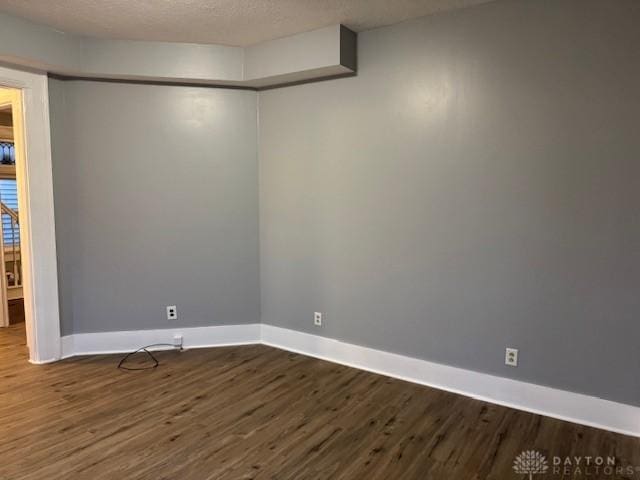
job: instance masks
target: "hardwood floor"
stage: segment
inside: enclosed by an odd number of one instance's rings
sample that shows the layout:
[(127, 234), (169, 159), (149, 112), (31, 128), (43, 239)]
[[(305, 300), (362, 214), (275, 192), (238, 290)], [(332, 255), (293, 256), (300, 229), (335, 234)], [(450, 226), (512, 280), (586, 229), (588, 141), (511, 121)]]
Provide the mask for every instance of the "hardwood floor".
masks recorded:
[[(121, 356), (96, 356), (70, 359), (53, 364), (37, 366), (28, 364), (23, 324), (0, 330), (0, 479), (109, 479), (217, 479), (407, 479), (508, 479), (529, 478), (512, 472), (513, 458), (524, 450), (535, 449), (548, 456), (615, 456), (618, 466), (640, 466), (640, 440), (513, 410), (264, 346), (249, 346), (157, 353), (161, 366), (154, 370), (127, 372), (115, 369)], [(555, 475), (550, 471), (532, 478), (640, 478), (640, 473), (603, 475)]]

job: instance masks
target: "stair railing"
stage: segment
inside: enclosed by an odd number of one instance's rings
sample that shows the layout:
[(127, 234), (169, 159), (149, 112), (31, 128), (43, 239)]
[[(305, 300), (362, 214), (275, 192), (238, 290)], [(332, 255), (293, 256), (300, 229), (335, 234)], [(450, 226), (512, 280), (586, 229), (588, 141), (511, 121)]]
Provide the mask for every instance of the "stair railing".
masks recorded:
[[(19, 260), (20, 253), (18, 236), (19, 230), (19, 213), (8, 206), (4, 202), (0, 201), (0, 210), (3, 215), (5, 214), (9, 216), (11, 224), (11, 236), (12, 240), (11, 244), (13, 279), (12, 283), (7, 282), (7, 288), (17, 288), (22, 285), (21, 270), (21, 256)], [(3, 267), (6, 273), (6, 264)], [(2, 224), (4, 228), (4, 221)], [(4, 231), (2, 233), (4, 236)]]

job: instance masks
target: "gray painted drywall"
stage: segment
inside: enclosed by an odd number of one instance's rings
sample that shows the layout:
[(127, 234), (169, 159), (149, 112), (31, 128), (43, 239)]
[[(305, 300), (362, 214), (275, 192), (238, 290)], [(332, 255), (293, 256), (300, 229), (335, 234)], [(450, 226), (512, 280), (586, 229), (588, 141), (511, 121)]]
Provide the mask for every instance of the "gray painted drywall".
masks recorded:
[(46, 69), (53, 65), (63, 64), (70, 70), (77, 70), (81, 62), (81, 49), (76, 36), (63, 33), (52, 28), (17, 17), (0, 12), (0, 60), (4, 62), (12, 62), (19, 65), (25, 65), (30, 67)]
[[(416, 357), (639, 405), (640, 271), (640, 140), (637, 134), (640, 105), (639, 5), (632, 1), (511, 0), (421, 19), (360, 34), (358, 77), (259, 93), (260, 173), (260, 263), (258, 242), (255, 92), (82, 82), (50, 82), (55, 203), (63, 333), (255, 322), (261, 321)], [(520, 348), (520, 365), (516, 370), (502, 365), (505, 346)], [(178, 304), (179, 323), (166, 322), (164, 305)], [(323, 329), (312, 327), (312, 311), (325, 312)], [(262, 297), (259, 303), (259, 266)]]
[(83, 75), (94, 77), (105, 76), (119, 78), (136, 78), (172, 81), (191, 81), (221, 83), (236, 83), (242, 80), (244, 67), (244, 52), (242, 48), (216, 45), (207, 45), (98, 39), (81, 37), (82, 52), (80, 68)]
[(245, 48), (245, 61), (244, 80), (254, 80), (278, 76), (284, 73), (301, 72), (320, 68), (340, 65), (340, 56), (341, 42), (340, 31), (342, 27), (339, 25), (335, 25), (293, 36), (276, 39)]
[[(259, 94), (261, 311), (263, 322), (438, 362), (640, 405), (640, 76), (640, 4), (632, 0), (508, 0), (421, 19), (359, 34), (358, 77), (268, 91)], [(520, 348), (520, 367), (513, 368), (503, 365), (506, 346)], [(323, 328), (313, 328), (313, 311), (325, 312)]]
[[(55, 207), (62, 324), (62, 334), (92, 332), (259, 322), (256, 93), (249, 91), (50, 80), (50, 97)], [(166, 321), (165, 305), (178, 305), (178, 322)]]

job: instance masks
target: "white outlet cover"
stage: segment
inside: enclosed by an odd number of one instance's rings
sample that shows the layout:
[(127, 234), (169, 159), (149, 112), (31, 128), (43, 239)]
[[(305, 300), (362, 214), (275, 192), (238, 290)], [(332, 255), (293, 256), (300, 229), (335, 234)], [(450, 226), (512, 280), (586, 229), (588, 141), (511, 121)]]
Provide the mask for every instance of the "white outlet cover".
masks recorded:
[(323, 325), (322, 324), (322, 313), (320, 312), (314, 312), (314, 325), (319, 326)]
[(167, 319), (170, 320), (176, 320), (177, 318), (177, 308), (175, 305), (171, 305), (166, 307)]
[(516, 367), (518, 364), (518, 349), (507, 347), (505, 353), (505, 365)]

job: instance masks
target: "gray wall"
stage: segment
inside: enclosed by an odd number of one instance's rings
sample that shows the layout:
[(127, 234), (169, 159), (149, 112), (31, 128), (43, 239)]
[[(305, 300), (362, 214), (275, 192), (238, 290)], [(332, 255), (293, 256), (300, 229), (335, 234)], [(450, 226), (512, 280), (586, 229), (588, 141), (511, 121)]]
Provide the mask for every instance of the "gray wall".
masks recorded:
[[(263, 92), (259, 95), (261, 264), (262, 322), (439, 362), (640, 405), (640, 27), (640, 4), (634, 0), (508, 0), (434, 16), (359, 34), (359, 76)], [(520, 348), (520, 367), (504, 367), (505, 346)], [(323, 328), (312, 327), (313, 311), (326, 312)]]
[[(259, 322), (256, 94), (249, 91), (50, 80), (50, 96), (55, 206), (62, 323), (63, 334), (89, 332)], [(178, 306), (179, 321), (166, 321), (165, 305)]]
[[(640, 215), (640, 28), (640, 4), (632, 0), (509, 0), (421, 19), (359, 34), (359, 76), (259, 93), (260, 218), (258, 212), (256, 93), (246, 91), (86, 82), (50, 82), (55, 203), (63, 333), (245, 323), (261, 321), (407, 355), (640, 405)], [(503, 365), (504, 347), (520, 348), (520, 367), (513, 369)], [(179, 322), (166, 321), (164, 306), (178, 304)], [(312, 311), (325, 312), (324, 327), (312, 326)]]

